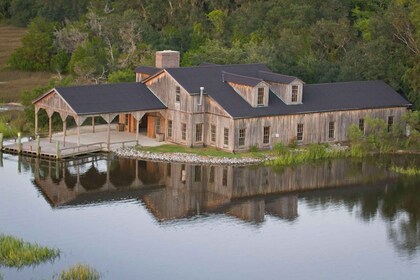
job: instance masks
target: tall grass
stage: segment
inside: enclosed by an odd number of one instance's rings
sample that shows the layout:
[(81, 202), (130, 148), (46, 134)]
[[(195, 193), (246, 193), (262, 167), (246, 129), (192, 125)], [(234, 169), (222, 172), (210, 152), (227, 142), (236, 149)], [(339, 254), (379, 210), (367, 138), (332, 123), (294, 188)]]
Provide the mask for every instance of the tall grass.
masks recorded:
[(60, 251), (56, 249), (52, 249), (35, 244), (31, 244), (15, 237), (6, 235), (0, 235), (0, 266), (12, 267), (19, 268), (26, 266), (37, 265), (48, 261), (52, 261), (60, 256)]
[(55, 279), (58, 280), (99, 280), (101, 277), (100, 273), (87, 265), (79, 264), (76, 265), (68, 269), (61, 272)]
[(277, 158), (268, 162), (267, 165), (279, 166), (283, 166), (299, 164), (307, 162), (315, 161), (332, 158), (344, 157), (349, 155), (349, 151), (330, 149), (328, 145), (318, 144), (311, 144), (304, 148), (299, 150), (286, 148), (283, 144), (279, 144), (275, 146), (275, 150), (278, 154)]

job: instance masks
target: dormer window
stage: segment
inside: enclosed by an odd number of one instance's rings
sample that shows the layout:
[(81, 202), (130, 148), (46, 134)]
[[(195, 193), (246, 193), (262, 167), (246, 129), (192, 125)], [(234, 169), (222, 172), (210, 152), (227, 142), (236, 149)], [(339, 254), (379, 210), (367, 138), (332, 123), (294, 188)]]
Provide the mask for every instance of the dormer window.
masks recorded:
[(292, 88), (291, 102), (294, 103), (296, 103), (298, 100), (298, 93), (299, 89), (297, 85), (293, 85)]
[(180, 87), (178, 86), (176, 86), (176, 98), (175, 100), (178, 104), (180, 101)]
[(264, 106), (264, 97), (265, 95), (264, 88), (260, 87), (259, 89), (258, 87), (257, 105), (258, 106)]

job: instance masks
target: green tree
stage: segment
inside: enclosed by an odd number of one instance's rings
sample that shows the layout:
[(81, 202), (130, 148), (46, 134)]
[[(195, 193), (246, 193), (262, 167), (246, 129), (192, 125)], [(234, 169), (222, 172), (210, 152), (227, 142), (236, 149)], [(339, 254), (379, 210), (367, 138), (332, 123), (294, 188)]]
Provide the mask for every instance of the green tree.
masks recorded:
[(12, 68), (22, 70), (32, 71), (49, 70), (50, 68), (50, 61), (55, 49), (54, 48), (54, 37), (53, 33), (54, 29), (54, 24), (46, 21), (44, 18), (38, 17), (31, 22), (28, 29), (28, 33), (22, 38), (22, 47), (16, 49), (9, 59), (8, 63)]

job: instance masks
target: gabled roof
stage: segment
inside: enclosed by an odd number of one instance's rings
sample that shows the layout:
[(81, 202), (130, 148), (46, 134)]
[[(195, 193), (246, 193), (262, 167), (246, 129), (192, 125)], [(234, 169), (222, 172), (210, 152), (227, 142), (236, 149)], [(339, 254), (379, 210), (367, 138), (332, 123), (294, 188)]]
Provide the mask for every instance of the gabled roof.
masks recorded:
[(257, 74), (258, 77), (264, 80), (274, 82), (285, 84), (288, 84), (296, 80), (300, 80), (297, 77), (280, 74), (274, 73), (270, 71), (271, 72), (263, 71), (258, 71)]
[(249, 86), (254, 87), (260, 83), (264, 81), (263, 80), (258, 78), (249, 77), (241, 75), (230, 73), (223, 71), (222, 72), (222, 80), (225, 82), (230, 82), (238, 84), (245, 85)]
[(80, 86), (60, 87), (55, 88), (56, 92), (68, 103), (78, 116), (79, 115), (113, 113), (165, 109), (166, 107), (143, 83), (119, 83), (117, 84), (89, 85)]
[(155, 67), (149, 66), (139, 66), (141, 67), (136, 67), (135, 70), (136, 73), (143, 73), (149, 75), (154, 75), (163, 69)]
[(364, 81), (303, 85), (303, 99), (302, 104), (292, 105), (286, 105), (277, 95), (270, 91), (268, 107), (253, 107), (238, 94), (228, 83), (224, 82), (223, 74), (229, 73), (230, 80), (239, 79), (244, 83), (251, 84), (258, 79), (285, 83), (289, 83), (299, 78), (283, 75), (272, 73), (264, 64), (246, 64), (244, 65), (213, 65), (194, 67), (172, 68), (165, 69), (181, 86), (191, 94), (197, 94), (201, 86), (205, 87), (205, 92), (211, 97), (230, 115), (234, 118), (244, 118), (279, 115), (346, 110), (381, 108), (387, 107), (410, 106), (411, 104), (383, 81)]

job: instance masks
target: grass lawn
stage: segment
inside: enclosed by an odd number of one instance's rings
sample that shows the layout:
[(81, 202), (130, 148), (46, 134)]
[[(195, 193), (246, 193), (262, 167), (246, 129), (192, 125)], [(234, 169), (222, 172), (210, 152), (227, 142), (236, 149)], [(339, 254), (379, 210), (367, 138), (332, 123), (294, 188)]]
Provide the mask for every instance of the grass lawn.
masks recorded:
[(136, 147), (140, 151), (147, 151), (157, 153), (187, 153), (194, 154), (202, 156), (223, 157), (230, 158), (238, 158), (251, 157), (256, 158), (261, 157), (265, 154), (269, 153), (269, 151), (248, 152), (240, 153), (232, 153), (216, 149), (212, 147), (192, 148), (171, 144), (166, 144), (161, 146), (151, 147)]
[(21, 92), (24, 90), (28, 90), (40, 85), (46, 84), (54, 74), (45, 72), (29, 72), (5, 69), (5, 65), (12, 52), (17, 48), (21, 46), (21, 38), (26, 34), (26, 29), (7, 25), (0, 25), (0, 103), (19, 102)]

